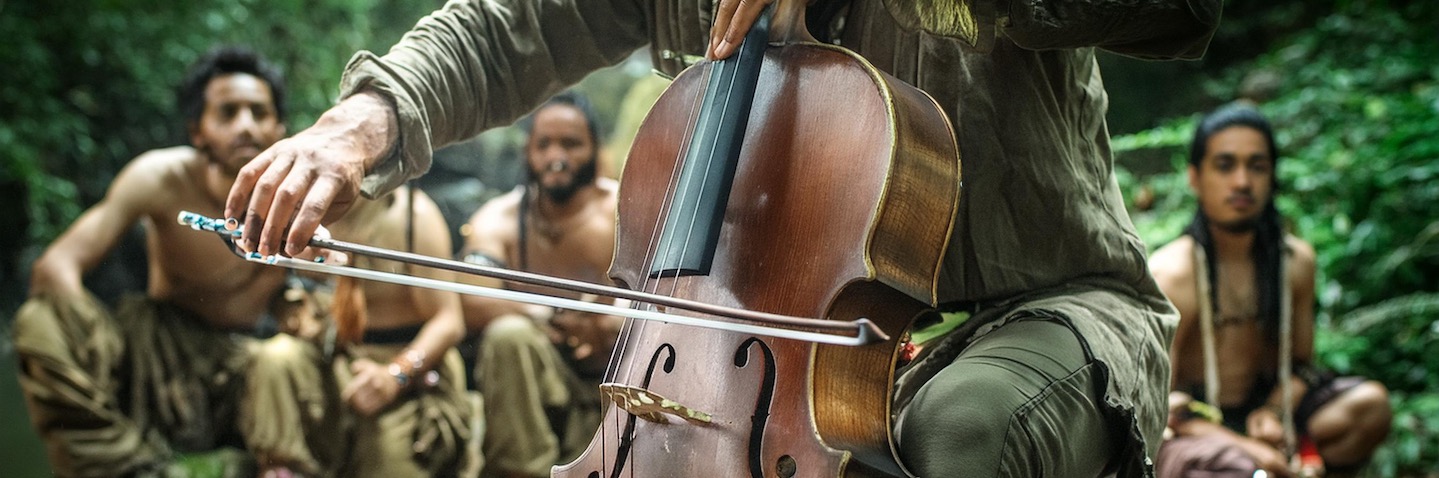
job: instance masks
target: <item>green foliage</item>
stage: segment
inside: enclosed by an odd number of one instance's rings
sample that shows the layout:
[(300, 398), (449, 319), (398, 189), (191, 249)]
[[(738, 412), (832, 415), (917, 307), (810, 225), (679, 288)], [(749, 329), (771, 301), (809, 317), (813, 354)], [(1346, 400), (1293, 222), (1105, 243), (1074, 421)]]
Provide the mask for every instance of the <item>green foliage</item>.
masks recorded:
[(1391, 389), (1391, 402), (1395, 412), (1393, 429), (1388, 444), (1377, 452), (1372, 471), (1381, 476), (1405, 476), (1423, 471), (1439, 469), (1439, 410), (1439, 368), (1439, 293), (1414, 293), (1355, 310), (1345, 315), (1345, 320), (1333, 329), (1320, 329), (1317, 334), (1316, 346), (1325, 365), (1341, 374), (1356, 374), (1379, 380)]
[(414, 21), (443, 3), (438, 0), (379, 2), (372, 0), (253, 0), (174, 2), (151, 0), (79, 0), (67, 2), (0, 2), (0, 31), (6, 32), (6, 45), (0, 48), (0, 92), (0, 136), (0, 184), (22, 184), (28, 192), (28, 212), (32, 220), (30, 240), (42, 244), (60, 232), (86, 205), (102, 195), (116, 171), (132, 158), (149, 149), (187, 142), (175, 105), (173, 90), (188, 64), (217, 44), (248, 44), (284, 68), (290, 93), (290, 127), (293, 132), (311, 123), (335, 98), (338, 77), (350, 55), (359, 48), (379, 49), (395, 42)]
[(1391, 403), (1395, 404), (1394, 428), (1387, 446), (1377, 450), (1370, 473), (1381, 476), (1420, 476), (1431, 477), (1438, 473), (1439, 453), (1435, 437), (1439, 435), (1439, 393), (1413, 393), (1397, 392), (1391, 394)]
[[(1439, 471), (1439, 369), (1439, 217), (1439, 97), (1439, 68), (1434, 61), (1434, 39), (1439, 37), (1434, 23), (1412, 20), (1439, 17), (1439, 9), (1431, 2), (1413, 2), (1401, 7), (1379, 2), (1335, 2), (1334, 12), (1251, 62), (1223, 71), (1209, 82), (1208, 92), (1235, 91), (1231, 86), (1255, 71), (1281, 72), (1283, 80), (1270, 100), (1259, 106), (1276, 127), (1281, 189), (1276, 203), (1295, 233), (1314, 244), (1320, 271), (1317, 346), (1320, 362), (1338, 371), (1378, 379), (1391, 389), (1396, 416), (1390, 442), (1377, 455), (1372, 470), (1383, 476), (1414, 476)], [(1154, 248), (1176, 237), (1195, 209), (1183, 170), (1194, 117), (1173, 120), (1148, 131), (1116, 138), (1114, 144), (1123, 165), (1135, 157), (1168, 157), (1174, 169), (1151, 176), (1121, 170), (1121, 184), (1132, 198), (1153, 193), (1132, 215), (1142, 237)]]

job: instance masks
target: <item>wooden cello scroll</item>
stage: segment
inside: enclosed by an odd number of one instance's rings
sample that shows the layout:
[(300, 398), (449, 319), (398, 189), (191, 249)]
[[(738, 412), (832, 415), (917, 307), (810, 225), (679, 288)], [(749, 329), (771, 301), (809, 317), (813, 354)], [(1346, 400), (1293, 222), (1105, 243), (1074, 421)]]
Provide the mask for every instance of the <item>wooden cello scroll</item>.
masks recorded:
[[(889, 338), (863, 346), (839, 346), (661, 323), (627, 323), (611, 362), (605, 389), (615, 401), (586, 451), (574, 462), (554, 467), (553, 476), (594, 478), (695, 476), (810, 477), (903, 473), (894, 456), (890, 405), (900, 338), (935, 303), (937, 280), (959, 199), (959, 155), (950, 123), (931, 97), (881, 72), (850, 51), (809, 41), (766, 47), (764, 32), (752, 32), (734, 58), (754, 60), (752, 73), (705, 60), (679, 75), (656, 103), (636, 137), (621, 183), (616, 256), (609, 275), (623, 287), (731, 308), (842, 321), (868, 316)], [(696, 111), (712, 111), (738, 94), (752, 95), (748, 112), (728, 108), (716, 119)], [(709, 153), (723, 150), (727, 127), (741, 139), (729, 156)], [(744, 74), (754, 78), (748, 92), (710, 86), (745, 83)], [(731, 319), (669, 309), (673, 313), (723, 321)]]

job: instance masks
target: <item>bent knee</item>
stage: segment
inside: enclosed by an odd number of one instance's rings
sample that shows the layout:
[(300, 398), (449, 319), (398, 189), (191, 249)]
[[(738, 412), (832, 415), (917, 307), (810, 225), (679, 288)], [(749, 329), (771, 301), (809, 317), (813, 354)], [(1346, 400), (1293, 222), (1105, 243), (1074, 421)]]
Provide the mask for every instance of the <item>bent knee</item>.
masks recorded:
[(1367, 380), (1343, 392), (1326, 406), (1321, 409), (1321, 413), (1328, 410), (1332, 410), (1350, 417), (1356, 426), (1372, 420), (1383, 419), (1387, 422), (1391, 413), (1390, 408), (1389, 395), (1386, 387), (1376, 381)]
[(984, 475), (998, 469), (1001, 452), (1014, 423), (1012, 419), (1017, 411), (1029, 398), (1016, 388), (1005, 384), (1002, 373), (976, 373), (972, 368), (951, 374), (943, 374), (922, 387), (900, 416), (897, 435), (902, 460), (911, 472), (924, 476), (948, 476), (961, 469), (970, 474)]
[(60, 315), (52, 302), (38, 299), (31, 299), (23, 304), (17, 311), (11, 324), (11, 337), (16, 345), (20, 348), (20, 352), (24, 354), (27, 348), (34, 349), (46, 349), (64, 345), (64, 337), (59, 323)]
[(521, 350), (539, 345), (547, 345), (548, 341), (541, 330), (527, 318), (519, 315), (506, 315), (494, 319), (487, 325), (480, 345), (482, 349), (505, 351)]
[(1354, 387), (1345, 395), (1350, 395), (1357, 405), (1370, 409), (1381, 409), (1388, 410), (1390, 406), (1389, 396), (1387, 388), (1379, 382), (1372, 380), (1368, 380)]
[(68, 302), (45, 297), (28, 299), (16, 312), (11, 327), (11, 337), (17, 353), (22, 358), (47, 358), (64, 362), (77, 361), (88, 364), (113, 360), (118, 357), (124, 347), (111, 317), (103, 305), (90, 298)]
[(1357, 426), (1370, 429), (1372, 433), (1387, 434), (1392, 418), (1392, 412), (1387, 388), (1377, 381), (1369, 380), (1358, 385), (1345, 393), (1343, 398), (1349, 403)]
[(278, 374), (288, 375), (299, 369), (314, 368), (318, 361), (319, 353), (316, 346), (299, 338), (285, 334), (280, 334), (262, 341), (251, 348), (250, 365), (250, 373), (259, 375)]
[(1380, 383), (1370, 380), (1346, 390), (1330, 401), (1320, 407), (1307, 423), (1310, 431), (1318, 440), (1325, 441), (1356, 434), (1376, 439), (1387, 434), (1391, 426), (1392, 412), (1387, 389)]

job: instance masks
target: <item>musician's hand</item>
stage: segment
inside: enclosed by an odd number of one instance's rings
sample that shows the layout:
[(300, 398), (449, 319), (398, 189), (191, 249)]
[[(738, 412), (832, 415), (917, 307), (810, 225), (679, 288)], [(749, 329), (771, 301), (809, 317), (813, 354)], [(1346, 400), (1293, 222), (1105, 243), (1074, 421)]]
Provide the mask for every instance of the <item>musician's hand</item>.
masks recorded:
[[(307, 261), (314, 261), (318, 258), (322, 258), (322, 263), (333, 265), (347, 265), (349, 257), (348, 254), (338, 251), (313, 247), (308, 247), (293, 255), (292, 258)], [(317, 226), (313, 235), (315, 238), (328, 240), (332, 237), (327, 228), (323, 226)]]
[(400, 385), (394, 376), (390, 375), (386, 366), (367, 359), (355, 359), (351, 364), (351, 370), (354, 376), (342, 392), (341, 398), (346, 403), (356, 412), (362, 416), (368, 417), (373, 415), (395, 401), (401, 391)]
[(706, 56), (713, 60), (719, 60), (727, 58), (735, 51), (742, 42), (745, 36), (767, 6), (776, 0), (720, 0), (714, 15), (715, 19), (710, 31), (710, 40)]
[[(288, 139), (278, 142), (251, 161), (238, 175), (226, 202), (225, 217), (241, 219), (246, 226), (239, 245), (249, 251), (270, 255), (282, 252), (293, 256), (301, 253), (321, 222), (333, 221), (344, 214), (358, 197), (361, 180), (368, 169), (390, 152), (399, 137), (394, 107), (376, 93), (365, 92), (351, 96), (329, 110), (311, 127)], [(282, 239), (286, 242), (285, 251), (279, 251)]]

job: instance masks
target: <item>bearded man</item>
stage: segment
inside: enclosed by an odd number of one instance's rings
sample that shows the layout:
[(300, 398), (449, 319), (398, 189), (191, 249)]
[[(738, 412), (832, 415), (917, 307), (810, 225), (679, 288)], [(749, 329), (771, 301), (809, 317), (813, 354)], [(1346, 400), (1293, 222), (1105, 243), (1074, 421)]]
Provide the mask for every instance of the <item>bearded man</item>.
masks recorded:
[[(79, 217), (34, 263), (29, 299), (16, 314), (13, 335), (20, 362), (19, 379), (35, 429), (46, 444), (52, 470), (59, 476), (127, 476), (160, 473), (180, 452), (202, 451), (224, 446), (243, 447), (234, 423), (249, 347), (285, 278), (284, 270), (245, 261), (232, 253), (222, 241), (175, 222), (181, 210), (217, 216), (240, 169), (284, 135), (284, 88), (279, 71), (250, 50), (230, 47), (215, 49), (194, 64), (177, 91), (191, 145), (152, 150), (134, 159), (117, 175), (104, 198)], [(96, 267), (136, 222), (144, 225), (149, 263), (148, 289), (144, 296), (125, 299), (113, 313), (84, 287), (83, 276)]]
[[(569, 461), (584, 450), (600, 421), (598, 385), (623, 320), (616, 317), (468, 296), (463, 298), (467, 327), (481, 334), (475, 379), (485, 401), (486, 432), (482, 446), (486, 464), (482, 476), (548, 476), (552, 465)], [(521, 124), (529, 134), (524, 150), (529, 180), (510, 192), (484, 204), (468, 222), (464, 260), (476, 264), (502, 267), (594, 283), (610, 284), (607, 272), (613, 257), (618, 183), (597, 174), (599, 144), (596, 121), (587, 101), (576, 93), (564, 93), (550, 99)], [(577, 298), (575, 294), (470, 278), (474, 283)]]

